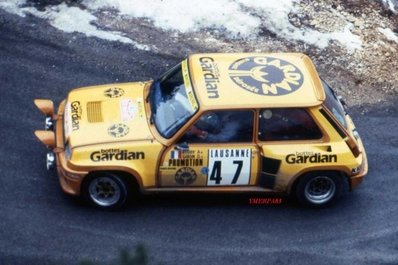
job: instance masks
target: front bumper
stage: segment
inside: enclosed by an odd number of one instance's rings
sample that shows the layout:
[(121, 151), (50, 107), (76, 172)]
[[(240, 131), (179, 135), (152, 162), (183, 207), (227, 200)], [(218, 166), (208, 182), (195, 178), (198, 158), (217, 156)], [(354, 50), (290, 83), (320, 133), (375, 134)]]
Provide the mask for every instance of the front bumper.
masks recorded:
[(39, 109), (46, 115), (45, 124), (45, 130), (34, 131), (36, 135), (42, 143), (46, 145), (51, 151), (48, 152), (46, 156), (46, 165), (48, 170), (54, 168), (56, 168), (62, 190), (66, 193), (73, 195), (80, 195), (80, 189), (83, 178), (89, 173), (78, 170), (65, 156), (65, 149), (63, 131), (63, 117), (66, 100), (60, 103), (57, 114), (54, 114), (54, 111), (49, 110), (48, 106), (53, 106), (52, 101), (40, 100), (40, 104), (36, 104)]

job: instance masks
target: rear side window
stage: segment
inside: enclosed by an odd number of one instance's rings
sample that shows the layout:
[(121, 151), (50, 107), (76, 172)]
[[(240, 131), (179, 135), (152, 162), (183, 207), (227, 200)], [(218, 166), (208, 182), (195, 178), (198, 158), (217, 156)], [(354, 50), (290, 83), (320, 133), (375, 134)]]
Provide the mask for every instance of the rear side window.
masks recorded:
[(263, 109), (260, 111), (259, 122), (259, 140), (264, 141), (296, 140), (313, 140), (322, 138), (322, 132), (309, 114), (305, 109), (297, 108), (273, 108), (271, 109)]
[(343, 107), (336, 95), (335, 93), (330, 87), (327, 83), (322, 80), (322, 82), (326, 95), (325, 105), (333, 114), (339, 122), (340, 124), (346, 128), (347, 128), (347, 126), (345, 118), (345, 112)]

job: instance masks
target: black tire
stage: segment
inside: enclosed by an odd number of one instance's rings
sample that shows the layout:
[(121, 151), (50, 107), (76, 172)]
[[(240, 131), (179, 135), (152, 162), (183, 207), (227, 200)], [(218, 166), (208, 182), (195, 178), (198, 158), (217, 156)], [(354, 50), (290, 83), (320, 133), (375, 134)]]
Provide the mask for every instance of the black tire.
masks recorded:
[(320, 171), (316, 172), (311, 172), (306, 174), (299, 178), (298, 182), (295, 189), (295, 194), (297, 199), (300, 204), (308, 207), (317, 208), (321, 208), (329, 206), (336, 202), (342, 193), (343, 187), (343, 177), (337, 172)]
[(121, 208), (125, 206), (129, 197), (131, 191), (125, 181), (117, 174), (110, 172), (102, 172), (89, 175), (83, 184), (82, 189), (82, 193), (85, 199), (92, 205), (98, 208), (105, 209), (117, 209)]

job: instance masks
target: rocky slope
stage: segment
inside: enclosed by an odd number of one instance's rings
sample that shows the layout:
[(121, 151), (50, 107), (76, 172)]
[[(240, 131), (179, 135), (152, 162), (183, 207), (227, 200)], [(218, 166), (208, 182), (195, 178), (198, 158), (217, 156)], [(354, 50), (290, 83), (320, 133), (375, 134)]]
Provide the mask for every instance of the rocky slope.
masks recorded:
[[(230, 28), (235, 14), (230, 14), (224, 25), (206, 24), (199, 20), (194, 23), (203, 25), (190, 30), (160, 26), (155, 17), (145, 17), (145, 14), (151, 14), (144, 5), (143, 15), (130, 15), (135, 10), (129, 5), (127, 11), (120, 10), (124, 2), (108, 0), (101, 1), (83, 0), (78, 1), (68, 0), (64, 1), (34, 0), (14, 0), (10, 2), (20, 2), (23, 12), (44, 18), (55, 24), (55, 26), (67, 32), (83, 32), (78, 24), (75, 28), (61, 24), (69, 13), (84, 12), (88, 11), (86, 28), (94, 28), (102, 30), (97, 36), (109, 38), (109, 34), (117, 32), (119, 41), (130, 43), (141, 49), (146, 49), (158, 54), (181, 58), (191, 53), (202, 52), (237, 52), (244, 51), (267, 52), (304, 52), (313, 59), (322, 77), (342, 94), (351, 106), (360, 107), (362, 112), (366, 112), (366, 105), (392, 106), (398, 101), (398, 11), (398, 1), (392, 0), (371, 1), (367, 0), (327, 0), (323, 1), (297, 0), (279, 0), (280, 8), (267, 12), (266, 4), (254, 1), (249, 4), (239, 0), (229, 1), (223, 0), (228, 7), (225, 12), (237, 7), (241, 9), (236, 14), (236, 20), (241, 19), (245, 23), (245, 14), (249, 15), (246, 21), (250, 25), (254, 20), (261, 21), (255, 30), (249, 34)], [(65, 11), (67, 6), (75, 9)], [(293, 4), (290, 11), (285, 9)], [(185, 16), (195, 15), (195, 11)], [(181, 14), (181, 22), (185, 19)], [(167, 4), (172, 1), (157, 4)], [(244, 27), (248, 25), (237, 25)]]

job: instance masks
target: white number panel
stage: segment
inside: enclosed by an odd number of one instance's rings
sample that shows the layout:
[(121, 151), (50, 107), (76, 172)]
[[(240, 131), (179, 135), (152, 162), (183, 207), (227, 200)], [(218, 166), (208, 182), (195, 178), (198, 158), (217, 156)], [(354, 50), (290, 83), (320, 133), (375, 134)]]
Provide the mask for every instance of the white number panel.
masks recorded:
[(226, 148), (224, 149), (209, 149), (208, 154), (209, 167), (207, 179), (207, 186), (226, 185), (248, 185), (250, 180), (251, 158), (251, 148)]

